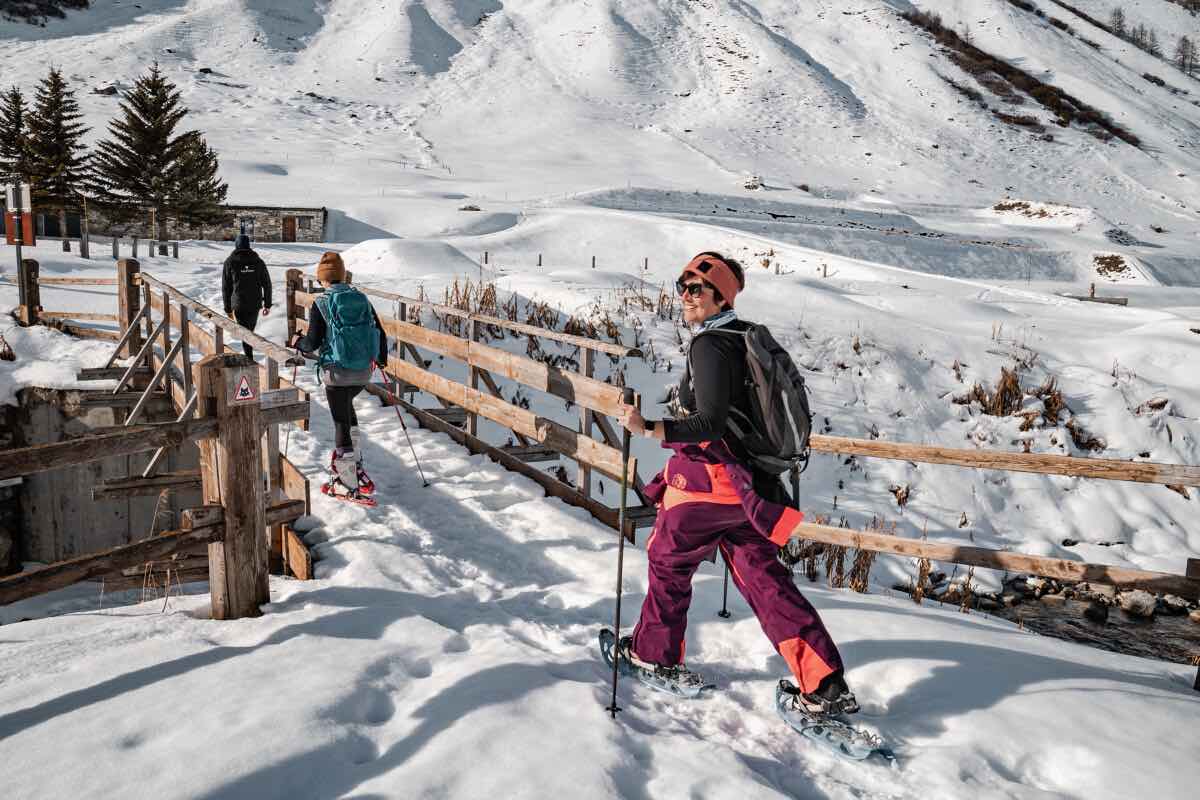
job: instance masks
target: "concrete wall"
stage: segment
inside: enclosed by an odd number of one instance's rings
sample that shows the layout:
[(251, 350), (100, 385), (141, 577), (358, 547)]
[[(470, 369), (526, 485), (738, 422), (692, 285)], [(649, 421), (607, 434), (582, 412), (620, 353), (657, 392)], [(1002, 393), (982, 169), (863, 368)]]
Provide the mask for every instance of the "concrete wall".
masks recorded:
[[(122, 456), (29, 476), (15, 489), (18, 519), (15, 545), (21, 561), (53, 562), (147, 538), (157, 532), (177, 528), (179, 510), (202, 504), (199, 492), (170, 492), (160, 504), (158, 496), (92, 501), (91, 488), (102, 481), (141, 474), (152, 453)], [(20, 404), (7, 423), (10, 427), (9, 446), (20, 447), (62, 441), (89, 434), (98, 428), (123, 424), (126, 410), (80, 404), (80, 391), (31, 388), (19, 392)], [(159, 471), (198, 470), (199, 452), (192, 442), (165, 457)], [(142, 417), (149, 422), (174, 421), (175, 415), (168, 402), (152, 402)]]

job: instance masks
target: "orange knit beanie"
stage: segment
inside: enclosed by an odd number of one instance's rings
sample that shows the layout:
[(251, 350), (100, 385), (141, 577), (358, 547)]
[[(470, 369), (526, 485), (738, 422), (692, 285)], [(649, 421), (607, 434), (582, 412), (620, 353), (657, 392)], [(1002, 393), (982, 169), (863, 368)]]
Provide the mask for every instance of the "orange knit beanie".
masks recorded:
[(344, 283), (346, 272), (342, 258), (338, 253), (329, 251), (323, 254), (317, 267), (316, 273), (319, 280), (331, 283)]

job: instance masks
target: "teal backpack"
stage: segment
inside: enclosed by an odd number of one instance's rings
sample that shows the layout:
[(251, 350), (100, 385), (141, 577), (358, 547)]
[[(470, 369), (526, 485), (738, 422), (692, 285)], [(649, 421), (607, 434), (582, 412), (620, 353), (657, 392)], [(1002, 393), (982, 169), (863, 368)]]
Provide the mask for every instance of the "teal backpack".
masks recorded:
[(318, 368), (331, 367), (349, 371), (369, 370), (379, 351), (380, 333), (375, 323), (371, 304), (367, 297), (349, 284), (339, 283), (332, 286), (315, 300), (327, 324), (327, 334), (318, 359)]

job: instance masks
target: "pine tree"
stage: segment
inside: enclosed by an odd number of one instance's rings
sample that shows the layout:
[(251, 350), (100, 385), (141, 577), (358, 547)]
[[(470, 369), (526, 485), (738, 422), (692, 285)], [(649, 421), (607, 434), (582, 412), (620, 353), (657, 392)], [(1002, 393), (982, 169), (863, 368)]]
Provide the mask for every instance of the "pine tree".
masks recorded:
[(139, 78), (120, 104), (120, 117), (109, 123), (110, 138), (98, 144), (95, 159), (95, 184), (100, 200), (115, 219), (131, 219), (148, 212), (151, 229), (159, 239), (167, 239), (166, 225), (168, 216), (188, 216), (201, 221), (224, 201), (227, 188), (216, 176), (219, 165), (216, 156), (196, 130), (176, 134), (176, 129), (189, 111), (181, 104), (179, 90), (154, 64), (146, 75)]
[(20, 177), (22, 181), (27, 183), (29, 179), (28, 148), (26, 124), (27, 110), (23, 95), (18, 87), (12, 86), (0, 100), (0, 157), (0, 171), (7, 175), (15, 175)]
[(87, 161), (82, 138), (89, 129), (79, 122), (82, 116), (73, 91), (68, 88), (59, 70), (52, 67), (38, 88), (33, 107), (26, 119), (29, 175), (34, 206), (58, 212), (61, 235), (66, 236), (66, 217), (68, 208), (76, 208), (79, 204), (78, 192), (84, 191), (87, 178)]
[(218, 176), (219, 164), (217, 156), (198, 132), (193, 131), (184, 135), (181, 156), (177, 163), (174, 178), (176, 192), (170, 202), (173, 211), (181, 219), (192, 225), (216, 224), (225, 220), (227, 213), (221, 206), (227, 195), (227, 185), (221, 182)]
[(1123, 9), (1119, 8), (1114, 8), (1111, 14), (1109, 26), (1113, 34), (1121, 38), (1126, 38), (1127, 34), (1125, 15)]

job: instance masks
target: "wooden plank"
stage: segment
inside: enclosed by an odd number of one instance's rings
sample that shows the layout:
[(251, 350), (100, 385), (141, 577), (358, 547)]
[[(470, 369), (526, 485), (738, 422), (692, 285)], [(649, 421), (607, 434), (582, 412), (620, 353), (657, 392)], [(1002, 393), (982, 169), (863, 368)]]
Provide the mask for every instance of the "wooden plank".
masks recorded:
[(261, 419), (263, 425), (273, 425), (288, 422), (295, 422), (309, 419), (310, 403), (306, 400), (300, 402), (261, 409)]
[[(591, 498), (584, 497), (579, 491), (537, 468), (530, 465), (448, 423), (401, 399), (401, 406), (417, 419), (422, 426), (446, 434), (473, 453), (485, 455), (507, 469), (527, 477), (540, 485), (548, 495), (562, 500), (568, 504), (585, 510), (600, 522), (616, 531), (618, 523), (618, 512)], [(634, 526), (627, 521), (626, 538), (634, 542)], [(631, 464), (635, 464), (635, 459), (631, 459)]]
[[(266, 524), (262, 479), (262, 410), (252, 397), (248, 402), (238, 398), (240, 386), (247, 384), (255, 397), (259, 392), (259, 376), (255, 362), (243, 355), (209, 355), (197, 364), (196, 373), (200, 418), (217, 418), (221, 424), (215, 446), (202, 450), (202, 470), (216, 478), (220, 505), (224, 507), (225, 535), (221, 543), (210, 548), (210, 566), (219, 559), (222, 567), (210, 577), (213, 619), (236, 619), (261, 616), (261, 605), (269, 602), (268, 553), (263, 541)], [(205, 478), (205, 500), (209, 500), (208, 482)]]
[[(591, 496), (592, 477), (590, 468), (580, 461), (577, 465), (577, 484), (585, 496)], [(592, 421), (593, 413), (588, 404), (579, 404), (579, 411), (580, 417), (579, 430), (581, 435), (587, 438), (592, 438)], [(595, 352), (589, 349), (580, 349), (581, 361), (579, 367), (581, 375), (586, 379), (592, 379), (594, 375), (594, 366)]]
[(1038, 575), (1059, 580), (1109, 584), (1122, 588), (1138, 588), (1157, 593), (1171, 593), (1190, 600), (1200, 599), (1200, 579), (1171, 574), (1065, 560), (955, 544), (933, 542), (801, 522), (793, 531), (793, 536), (806, 540), (866, 550), (914, 557), (955, 564)]
[(148, 478), (136, 477), (106, 481), (93, 487), (91, 498), (95, 501), (125, 497), (157, 494), (166, 489), (177, 491), (198, 491), (201, 487), (201, 478), (199, 470), (162, 473)]
[(215, 419), (196, 420), (169, 423), (147, 424), (112, 432), (103, 432), (76, 439), (24, 448), (0, 451), (0, 479), (28, 475), (115, 456), (151, 451), (163, 446), (174, 447), (185, 441), (210, 437), (216, 434), (219, 425)]
[(449, 407), (451, 408), (433, 409), (428, 409), (429, 413), (448, 423), (461, 427), (468, 423), (468, 414), (466, 409), (458, 407)]
[(284, 526), (284, 545), (286, 552), (286, 561), (291, 572), (298, 579), (307, 581), (313, 578), (312, 560), (310, 552), (303, 542), (290, 526)]
[(389, 373), (451, 403), (473, 411), (516, 432), (521, 433), (574, 459), (584, 461), (601, 473), (620, 481), (622, 467), (620, 451), (591, 439), (586, 439), (577, 432), (558, 423), (508, 403), (424, 370), (405, 361), (390, 359), (387, 366)]
[[(133, 408), (143, 396), (143, 392), (121, 392), (115, 395), (106, 390), (79, 390), (78, 395), (79, 404), (83, 406), (100, 406), (116, 408)], [(163, 392), (154, 392), (150, 398), (165, 403), (169, 399)]]
[[(172, 588), (179, 584), (207, 582), (209, 578), (209, 568), (207, 564), (197, 565), (190, 563), (184, 567), (176, 567), (172, 561), (152, 561), (149, 576), (145, 575), (145, 565), (127, 570), (130, 574), (122, 574), (102, 576), (100, 580), (105, 593), (140, 589), (144, 586), (156, 590), (165, 590), (168, 577)], [(97, 592), (102, 587), (98, 583)]]
[(1122, 306), (1128, 306), (1129, 299), (1120, 297), (1100, 297), (1069, 295), (1061, 295), (1062, 297), (1079, 301)]
[[(127, 367), (99, 367), (97, 368), (82, 368), (77, 371), (77, 380), (84, 381), (115, 380), (120, 378), (126, 371)], [(147, 367), (140, 367), (134, 370), (134, 375), (142, 375), (148, 378), (151, 374), (151, 370)]]
[(55, 278), (39, 277), (39, 283), (43, 285), (83, 285), (106, 286), (114, 286), (119, 285), (119, 280), (115, 278)]
[(127, 567), (163, 558), (189, 545), (219, 541), (223, 534), (223, 526), (219, 525), (190, 530), (172, 531), (144, 540), (20, 573), (0, 579), (0, 606), (62, 588)]
[(280, 484), (285, 495), (290, 499), (303, 501), (304, 514), (311, 513), (310, 485), (307, 478), (284, 454), (280, 456), (281, 469), (281, 477)]
[(525, 324), (487, 315), (473, 314), (451, 307), (425, 301), (395, 293), (363, 286), (356, 286), (365, 294), (416, 307), (426, 307), (439, 314), (455, 316), (476, 321), (480, 324), (497, 327), (543, 338), (620, 357), (642, 358), (643, 354), (638, 349), (569, 334), (561, 333), (546, 328)]
[(532, 445), (528, 446), (506, 446), (498, 449), (526, 463), (531, 463), (553, 461), (558, 461), (560, 457), (559, 453), (551, 448), (543, 445)]
[(459, 360), (538, 390), (549, 393), (604, 414), (615, 415), (619, 413), (621, 389), (583, 374), (558, 369), (532, 359), (497, 348), (388, 318), (381, 318), (387, 335)]
[(915, 462), (1098, 479), (1200, 487), (1200, 466), (1178, 465), (1153, 462), (1139, 462), (1094, 458), (1083, 458), (1046, 454), (1031, 454), (945, 447), (836, 437), (814, 434), (810, 440), (810, 447), (815, 452), (857, 455)]
[(143, 283), (169, 295), (170, 299), (182, 306), (186, 306), (193, 315), (206, 320), (211, 324), (250, 345), (257, 351), (276, 359), (281, 363), (289, 360), (294, 354), (285, 347), (265, 339), (211, 308), (183, 294), (173, 287), (143, 272), (142, 277)]
[[(497, 398), (503, 399), (502, 393), (492, 376), (487, 370), (479, 369), (478, 372), (480, 379), (484, 382), (485, 386), (492, 395)], [(532, 441), (527, 437), (514, 431), (514, 435), (521, 446), (533, 446)]]
[(84, 321), (107, 321), (116, 322), (118, 318), (116, 314), (95, 312), (59, 311), (47, 311), (43, 310), (38, 313), (39, 318), (48, 319), (62, 319)]
[(79, 338), (94, 339), (105, 341), (118, 342), (122, 335), (116, 332), (103, 329), (76, 325), (69, 322), (63, 322), (60, 327), (63, 332)]

